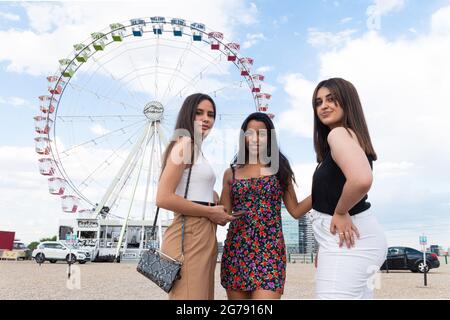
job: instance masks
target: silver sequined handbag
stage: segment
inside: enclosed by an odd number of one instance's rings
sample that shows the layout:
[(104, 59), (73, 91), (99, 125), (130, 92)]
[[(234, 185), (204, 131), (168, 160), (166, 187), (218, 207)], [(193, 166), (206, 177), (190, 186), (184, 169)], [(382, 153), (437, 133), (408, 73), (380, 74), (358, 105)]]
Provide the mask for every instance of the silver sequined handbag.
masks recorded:
[[(166, 292), (169, 293), (173, 286), (176, 280), (180, 279), (181, 277), (180, 273), (183, 262), (168, 256), (155, 248), (151, 248), (146, 251), (144, 251), (138, 264), (137, 271), (149, 279)], [(181, 257), (184, 257), (184, 250), (185, 218), (183, 215), (182, 230)], [(156, 213), (152, 230), (151, 239), (155, 239), (156, 231), (156, 224), (160, 207), (158, 207)], [(188, 197), (187, 196), (192, 167), (192, 165), (189, 170), (185, 191), (184, 198)]]

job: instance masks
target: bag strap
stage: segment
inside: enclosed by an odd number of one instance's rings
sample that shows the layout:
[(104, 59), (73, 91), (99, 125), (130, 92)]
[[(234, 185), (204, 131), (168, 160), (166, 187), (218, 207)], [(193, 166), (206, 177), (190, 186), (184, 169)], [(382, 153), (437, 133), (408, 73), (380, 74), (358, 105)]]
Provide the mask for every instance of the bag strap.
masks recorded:
[[(186, 216), (182, 215), (182, 234), (181, 253), (182, 257), (184, 254), (184, 246), (185, 226), (185, 217)], [(155, 239), (154, 238), (156, 231), (156, 225), (159, 213), (160, 207), (157, 207), (157, 208), (153, 225), (152, 230), (151, 239)], [(185, 200), (187, 197), (191, 175), (192, 169), (192, 163), (191, 165), (188, 174), (184, 196)]]
[[(185, 227), (185, 222), (186, 220), (185, 215), (182, 215), (182, 237), (181, 248), (181, 252), (182, 258), (184, 255), (184, 245)], [(191, 175), (192, 169), (192, 165), (193, 165), (192, 163), (189, 169), (186, 186), (185, 191), (184, 198), (187, 199), (187, 197), (189, 186)]]

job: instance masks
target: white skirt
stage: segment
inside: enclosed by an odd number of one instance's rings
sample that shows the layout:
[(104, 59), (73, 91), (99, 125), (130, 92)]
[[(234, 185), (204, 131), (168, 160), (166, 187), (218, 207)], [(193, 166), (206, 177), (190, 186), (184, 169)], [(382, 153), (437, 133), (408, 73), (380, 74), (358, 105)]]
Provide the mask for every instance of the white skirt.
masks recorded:
[(360, 234), (360, 238), (355, 240), (355, 246), (349, 249), (345, 244), (339, 248), (339, 236), (337, 232), (334, 236), (330, 231), (330, 227), (332, 216), (313, 210), (309, 215), (314, 233), (316, 239), (319, 245), (318, 262), (315, 280), (315, 295), (316, 299), (369, 299), (373, 298), (373, 291), (375, 284), (375, 278), (379, 269), (386, 259), (387, 251), (387, 242), (384, 232), (370, 209), (351, 217), (353, 223), (358, 229)]

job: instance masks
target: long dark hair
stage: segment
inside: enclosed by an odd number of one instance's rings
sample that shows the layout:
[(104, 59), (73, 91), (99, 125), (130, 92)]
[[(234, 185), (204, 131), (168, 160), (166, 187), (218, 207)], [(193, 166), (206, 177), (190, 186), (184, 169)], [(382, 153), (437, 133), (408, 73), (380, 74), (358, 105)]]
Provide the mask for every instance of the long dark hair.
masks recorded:
[[(291, 182), (296, 183), (295, 176), (287, 158), (282, 153), (279, 148), (276, 136), (275, 134), (272, 138), (272, 132), (274, 133), (275, 128), (273, 122), (267, 114), (260, 112), (256, 112), (249, 115), (244, 121), (241, 127), (238, 154), (234, 158), (231, 164), (231, 168), (242, 167), (249, 163), (249, 152), (246, 144), (244, 135), (247, 130), (249, 122), (253, 120), (264, 123), (267, 130), (267, 156), (272, 158), (272, 149), (278, 151), (279, 166), (276, 175), (280, 183), (281, 188), (284, 193), (286, 191)], [(241, 159), (244, 155), (245, 159)]]
[[(191, 155), (194, 155), (194, 145), (195, 141), (194, 136), (194, 123), (196, 115), (196, 111), (198, 106), (202, 101), (207, 100), (212, 104), (214, 111), (214, 120), (216, 117), (216, 106), (214, 101), (209, 95), (200, 93), (196, 93), (186, 97), (178, 114), (178, 115), (174, 130), (176, 135), (183, 134), (181, 131), (175, 131), (181, 129), (185, 130), (187, 135), (191, 138)], [(174, 136), (171, 140), (166, 149), (164, 153), (161, 172), (163, 171), (166, 165), (168, 157), (177, 141), (178, 136)]]
[(317, 115), (316, 100), (319, 89), (323, 87), (327, 88), (331, 93), (334, 99), (343, 110), (344, 115), (342, 125), (344, 128), (353, 130), (362, 148), (365, 152), (367, 156), (371, 156), (374, 161), (377, 160), (377, 155), (372, 145), (368, 129), (359, 96), (355, 87), (348, 81), (341, 78), (330, 78), (330, 79), (322, 81), (317, 85), (312, 98), (312, 103), (314, 111), (314, 144), (317, 162), (322, 162), (326, 154), (330, 149), (327, 141), (327, 137), (331, 129), (321, 122)]

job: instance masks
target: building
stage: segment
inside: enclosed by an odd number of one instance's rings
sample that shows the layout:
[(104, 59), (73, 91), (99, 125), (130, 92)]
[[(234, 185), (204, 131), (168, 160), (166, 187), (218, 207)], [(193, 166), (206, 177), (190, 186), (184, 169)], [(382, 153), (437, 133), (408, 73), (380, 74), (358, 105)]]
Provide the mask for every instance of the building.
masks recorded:
[[(124, 221), (123, 219), (115, 218), (107, 218), (95, 217), (90, 214), (84, 214), (78, 213), (75, 219), (61, 219), (59, 223), (58, 240), (67, 240), (72, 237), (80, 248), (90, 250), (94, 261), (112, 261), (116, 258), (117, 250)], [(120, 251), (120, 260), (138, 260), (144, 250), (151, 246), (159, 246), (159, 241), (152, 241), (151, 236), (154, 220), (129, 220), (123, 238)], [(158, 240), (162, 236), (170, 223), (170, 221), (162, 219), (156, 226), (156, 235)], [(161, 232), (159, 232), (159, 225), (161, 225)]]
[(307, 254), (316, 252), (317, 244), (313, 233), (312, 226), (309, 220), (306, 216), (303, 217), (298, 220), (294, 219), (287, 211), (283, 203), (281, 212), (282, 216), (282, 225), (284, 237), (288, 254), (291, 253), (296, 253)]

